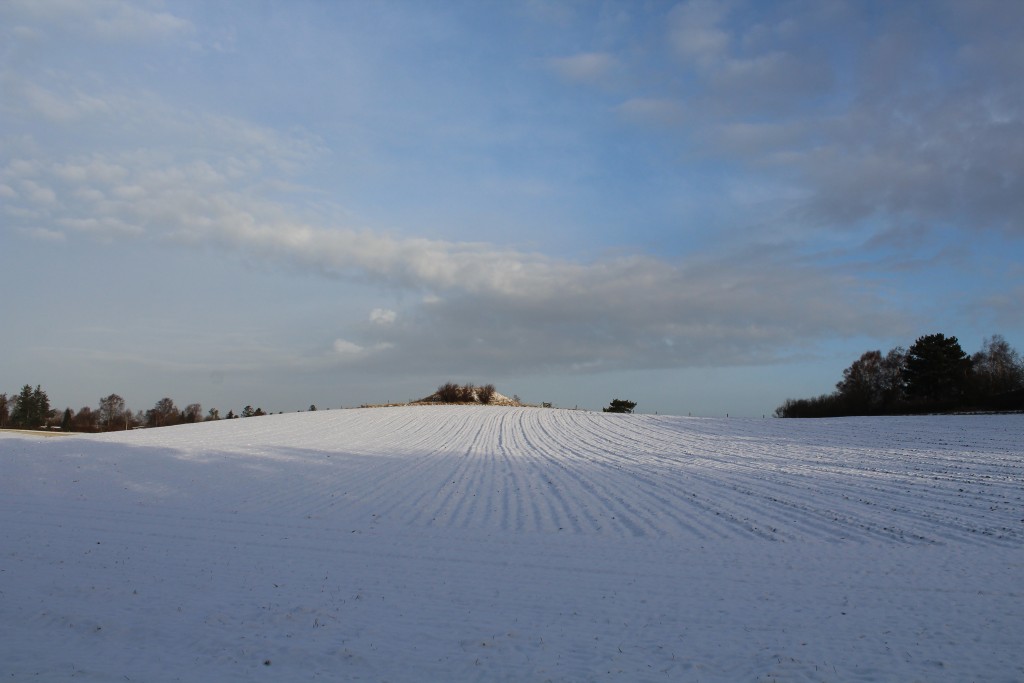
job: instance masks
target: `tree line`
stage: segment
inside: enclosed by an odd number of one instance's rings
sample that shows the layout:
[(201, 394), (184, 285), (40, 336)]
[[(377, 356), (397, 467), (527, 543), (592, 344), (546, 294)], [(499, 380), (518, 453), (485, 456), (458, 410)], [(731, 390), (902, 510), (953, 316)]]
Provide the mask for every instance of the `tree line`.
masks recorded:
[[(143, 427), (157, 427), (217, 420), (222, 419), (218, 409), (212, 408), (204, 416), (202, 406), (198, 403), (189, 404), (183, 408), (177, 407), (171, 398), (162, 398), (150, 410), (133, 412), (122, 397), (115, 393), (100, 399), (97, 409), (87, 406), (74, 411), (69, 407), (62, 412), (52, 408), (47, 393), (38, 385), (34, 388), (26, 384), (17, 395), (0, 394), (0, 428), (43, 429), (90, 433), (128, 430)], [(238, 415), (231, 409), (223, 419), (267, 415), (262, 409), (247, 405)]]
[(938, 333), (921, 336), (908, 350), (898, 346), (883, 355), (880, 350), (867, 351), (844, 370), (834, 392), (809, 399), (788, 399), (774, 411), (777, 417), (834, 417), (839, 416), (904, 414), (977, 410), (986, 411), (1024, 410), (1024, 362), (1016, 350), (999, 334), (985, 339), (981, 349), (973, 355), (965, 354), (956, 337)]

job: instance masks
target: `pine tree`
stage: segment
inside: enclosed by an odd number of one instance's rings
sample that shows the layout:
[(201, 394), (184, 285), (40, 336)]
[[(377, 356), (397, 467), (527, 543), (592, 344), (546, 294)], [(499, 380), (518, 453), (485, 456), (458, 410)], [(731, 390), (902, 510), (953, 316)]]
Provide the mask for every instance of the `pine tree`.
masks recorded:
[(634, 402), (626, 400), (615, 399), (610, 402), (609, 406), (603, 409), (603, 412), (614, 413), (632, 413), (637, 404)]
[(938, 333), (919, 337), (908, 350), (903, 373), (907, 394), (909, 398), (928, 403), (941, 404), (947, 407), (959, 404), (963, 398), (970, 378), (971, 366), (971, 359), (961, 348), (955, 335), (947, 338), (944, 334)]
[(33, 392), (31, 386), (26, 384), (15, 398), (11, 415), (11, 421), (13, 426), (17, 428), (27, 429), (31, 429), (39, 426), (36, 419), (35, 403), (33, 399)]
[(32, 394), (33, 407), (35, 412), (34, 416), (37, 426), (45, 426), (45, 424), (50, 417), (50, 403), (47, 393), (41, 389), (41, 386), (37, 385)]

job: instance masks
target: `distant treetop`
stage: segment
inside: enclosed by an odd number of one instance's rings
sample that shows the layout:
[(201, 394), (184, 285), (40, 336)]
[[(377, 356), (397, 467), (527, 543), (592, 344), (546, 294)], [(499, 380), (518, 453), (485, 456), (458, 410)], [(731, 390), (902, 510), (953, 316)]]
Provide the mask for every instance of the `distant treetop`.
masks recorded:
[(614, 413), (632, 413), (638, 403), (627, 400), (616, 399), (611, 401), (608, 407), (602, 409), (603, 412)]

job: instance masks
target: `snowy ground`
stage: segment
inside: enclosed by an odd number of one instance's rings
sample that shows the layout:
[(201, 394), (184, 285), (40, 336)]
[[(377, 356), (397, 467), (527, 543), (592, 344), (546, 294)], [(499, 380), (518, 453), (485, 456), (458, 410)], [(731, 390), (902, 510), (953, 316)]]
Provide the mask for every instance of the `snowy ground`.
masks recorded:
[(670, 418), (500, 407), (411, 407), (302, 413), (90, 437), (47, 439), (0, 433), (0, 680), (171, 681), (563, 681), (1024, 681), (1024, 416), (869, 418), (811, 421)]

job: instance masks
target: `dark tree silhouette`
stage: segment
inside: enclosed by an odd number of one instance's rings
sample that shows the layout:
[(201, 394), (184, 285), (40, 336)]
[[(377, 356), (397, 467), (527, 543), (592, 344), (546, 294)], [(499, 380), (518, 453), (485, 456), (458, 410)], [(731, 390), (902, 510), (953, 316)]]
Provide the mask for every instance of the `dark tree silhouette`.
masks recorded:
[(908, 350), (906, 361), (902, 374), (908, 398), (926, 404), (933, 404), (938, 407), (958, 405), (964, 398), (971, 372), (971, 360), (960, 346), (956, 336), (947, 337), (943, 334), (938, 333), (919, 337)]
[(983, 343), (983, 348), (972, 356), (973, 381), (976, 394), (982, 398), (993, 396), (1024, 389), (1024, 363), (1016, 350), (1000, 335), (994, 335), (990, 338), (986, 338)]
[(11, 412), (10, 421), (13, 426), (25, 429), (37, 429), (45, 425), (50, 416), (49, 398), (38, 384), (34, 390), (27, 383), (15, 398), (13, 408)]
[(172, 399), (165, 397), (156, 403), (153, 409), (146, 412), (146, 426), (153, 427), (168, 426), (176, 424), (180, 421), (181, 416)]
[(627, 400), (621, 400), (616, 398), (611, 401), (608, 407), (602, 409), (603, 412), (614, 413), (632, 413), (637, 404), (634, 402)]
[(900, 414), (956, 410), (1024, 410), (1024, 361), (1000, 334), (984, 340), (983, 349), (970, 358), (963, 352), (956, 337), (933, 334), (920, 337), (910, 349), (895, 348), (884, 357), (877, 351), (866, 352), (845, 371), (835, 393), (808, 399), (788, 399), (774, 411), (777, 417), (829, 417), (859, 414)]
[(183, 412), (184, 422), (187, 423), (196, 423), (202, 421), (202, 409), (201, 404), (197, 403), (187, 405)]
[(127, 428), (130, 417), (130, 413), (126, 409), (125, 399), (114, 393), (106, 397), (100, 399), (98, 415), (98, 420), (101, 430), (106, 431), (123, 430)]
[(98, 413), (87, 406), (83, 406), (72, 419), (73, 431), (89, 433), (97, 431)]
[(902, 398), (903, 390), (902, 372), (906, 361), (906, 352), (898, 346), (883, 357), (879, 350), (866, 352), (848, 368), (843, 371), (843, 378), (836, 386), (838, 395), (836, 403), (841, 406), (842, 414), (878, 414), (889, 409)]

